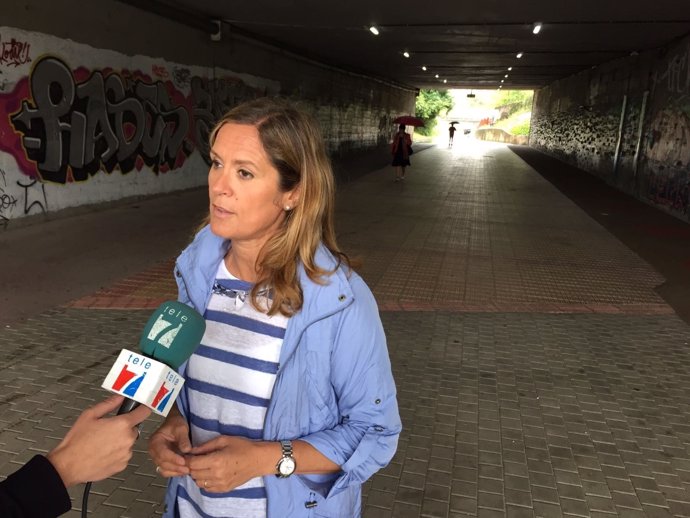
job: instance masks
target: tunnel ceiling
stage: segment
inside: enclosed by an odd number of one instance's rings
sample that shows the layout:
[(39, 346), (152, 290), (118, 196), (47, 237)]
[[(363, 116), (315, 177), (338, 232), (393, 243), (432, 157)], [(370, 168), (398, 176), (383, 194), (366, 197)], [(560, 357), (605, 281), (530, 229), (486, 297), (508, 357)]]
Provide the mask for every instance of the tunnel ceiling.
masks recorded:
[[(661, 47), (690, 32), (690, 9), (688, 0), (582, 0), (575, 2), (557, 2), (550, 0), (513, 1), (483, 0), (472, 2), (460, 0), (342, 0), (255, 0), (239, 2), (212, 0), (178, 0), (166, 3), (202, 19), (222, 19), (229, 30), (241, 36), (248, 36), (330, 65), (418, 88), (497, 88), (503, 78), (505, 88), (536, 89), (583, 70), (614, 59)], [(532, 32), (535, 21), (544, 24), (537, 36)], [(376, 37), (367, 29), (373, 24), (379, 28), (380, 34)], [(403, 51), (409, 51), (410, 58), (403, 57)]]

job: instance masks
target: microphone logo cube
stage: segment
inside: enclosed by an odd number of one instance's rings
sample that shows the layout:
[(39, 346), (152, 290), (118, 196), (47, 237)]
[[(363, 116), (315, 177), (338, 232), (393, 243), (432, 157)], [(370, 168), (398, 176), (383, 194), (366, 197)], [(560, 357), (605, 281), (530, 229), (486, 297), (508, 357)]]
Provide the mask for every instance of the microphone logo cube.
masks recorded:
[(132, 351), (123, 349), (103, 382), (102, 387), (110, 391), (127, 397), (147, 406), (159, 415), (166, 416), (177, 398), (185, 380), (170, 367), (160, 362)]

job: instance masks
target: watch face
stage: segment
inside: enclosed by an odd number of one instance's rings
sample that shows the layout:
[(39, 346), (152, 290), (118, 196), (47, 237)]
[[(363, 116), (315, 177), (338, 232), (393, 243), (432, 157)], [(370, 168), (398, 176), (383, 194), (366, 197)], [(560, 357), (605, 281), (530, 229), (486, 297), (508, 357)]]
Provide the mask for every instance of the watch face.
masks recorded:
[(295, 470), (296, 465), (294, 459), (290, 457), (283, 457), (279, 463), (278, 467), (279, 473), (283, 476), (288, 476), (292, 474)]

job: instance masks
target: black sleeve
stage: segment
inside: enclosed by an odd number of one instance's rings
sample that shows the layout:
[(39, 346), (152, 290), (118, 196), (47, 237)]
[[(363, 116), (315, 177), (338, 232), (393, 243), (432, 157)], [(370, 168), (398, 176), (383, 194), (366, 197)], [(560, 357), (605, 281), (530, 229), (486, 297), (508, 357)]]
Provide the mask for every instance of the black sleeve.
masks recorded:
[(65, 513), (71, 509), (71, 501), (68, 493), (59, 475), (47, 458), (37, 454), (28, 463), (0, 483), (0, 517), (5, 518), (53, 518)]

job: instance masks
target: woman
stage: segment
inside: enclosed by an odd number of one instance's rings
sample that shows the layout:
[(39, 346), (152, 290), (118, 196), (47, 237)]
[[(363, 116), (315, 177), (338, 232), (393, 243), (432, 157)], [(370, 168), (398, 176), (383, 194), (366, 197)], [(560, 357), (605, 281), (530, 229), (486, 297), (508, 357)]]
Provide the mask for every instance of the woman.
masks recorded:
[(210, 207), (208, 223), (179, 257), (175, 268), (180, 300), (196, 308), (207, 320), (207, 331), (198, 350), (181, 370), (187, 381), (175, 409), (150, 440), (149, 451), (160, 474), (171, 478), (166, 494), (166, 517), (209, 516), (275, 517), (360, 516), (361, 484), (390, 461), (395, 451), (401, 427), (385, 338), (373, 296), (336, 244), (333, 220), (334, 180), (321, 135), (310, 117), (282, 102), (263, 97), (232, 109), (217, 125), (210, 135), (212, 165), (208, 176)]
[(392, 166), (396, 167), (396, 175), (395, 182), (400, 181), (405, 179), (405, 167), (410, 165), (409, 157), (412, 141), (410, 135), (405, 131), (406, 125), (400, 123), (398, 131), (394, 137), (391, 148), (391, 152), (393, 156)]

